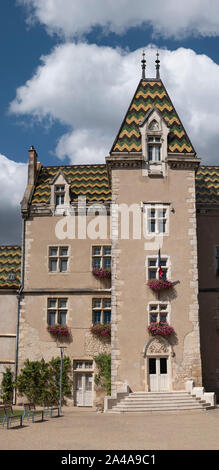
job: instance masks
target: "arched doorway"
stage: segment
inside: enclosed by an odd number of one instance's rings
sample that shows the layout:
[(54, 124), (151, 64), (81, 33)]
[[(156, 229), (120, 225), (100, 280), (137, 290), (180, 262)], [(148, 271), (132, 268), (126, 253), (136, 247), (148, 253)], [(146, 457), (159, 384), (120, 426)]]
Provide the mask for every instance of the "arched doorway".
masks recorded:
[(171, 347), (167, 340), (161, 337), (157, 337), (150, 340), (146, 345), (144, 351), (145, 362), (146, 384), (146, 390), (150, 392), (163, 392), (171, 390)]

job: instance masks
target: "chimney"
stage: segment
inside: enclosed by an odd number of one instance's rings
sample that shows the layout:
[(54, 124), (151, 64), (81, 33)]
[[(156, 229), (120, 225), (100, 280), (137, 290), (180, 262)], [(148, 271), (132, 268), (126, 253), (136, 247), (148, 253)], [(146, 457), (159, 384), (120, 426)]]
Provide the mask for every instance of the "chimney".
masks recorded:
[(37, 153), (34, 147), (35, 146), (31, 146), (28, 152), (29, 152), (29, 156), (28, 175), (28, 185), (34, 185), (36, 177), (37, 169)]

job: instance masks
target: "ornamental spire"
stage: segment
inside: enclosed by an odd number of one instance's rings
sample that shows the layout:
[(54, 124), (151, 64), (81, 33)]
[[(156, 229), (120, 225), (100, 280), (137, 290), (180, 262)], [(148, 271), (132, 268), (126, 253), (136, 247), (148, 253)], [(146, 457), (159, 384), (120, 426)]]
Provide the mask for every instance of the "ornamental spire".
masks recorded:
[(157, 55), (157, 60), (155, 61), (156, 65), (156, 79), (160, 79), (160, 70), (159, 72), (160, 66), (159, 53), (157, 50), (156, 57)]
[(141, 59), (142, 67), (142, 79), (143, 79), (147, 78), (145, 77), (146, 61), (145, 57), (145, 53), (143, 50), (142, 57), (142, 61)]

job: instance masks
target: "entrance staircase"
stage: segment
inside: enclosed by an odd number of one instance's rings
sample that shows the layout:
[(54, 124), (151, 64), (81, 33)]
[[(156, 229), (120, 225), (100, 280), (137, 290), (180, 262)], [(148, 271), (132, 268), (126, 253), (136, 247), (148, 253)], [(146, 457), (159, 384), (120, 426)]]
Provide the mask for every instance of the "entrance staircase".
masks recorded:
[(121, 400), (108, 411), (110, 413), (150, 412), (159, 411), (169, 411), (192, 410), (201, 410), (211, 409), (212, 407), (210, 404), (200, 398), (198, 398), (185, 391), (176, 391), (172, 392), (137, 392), (131, 393), (127, 396)]

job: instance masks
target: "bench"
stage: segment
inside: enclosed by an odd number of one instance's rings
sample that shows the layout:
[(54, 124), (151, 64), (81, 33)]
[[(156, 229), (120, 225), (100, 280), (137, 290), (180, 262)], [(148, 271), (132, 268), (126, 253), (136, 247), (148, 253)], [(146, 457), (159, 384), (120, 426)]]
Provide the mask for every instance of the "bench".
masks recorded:
[(24, 403), (24, 411), (23, 418), (25, 418), (29, 419), (29, 417), (32, 417), (32, 422), (35, 422), (35, 416), (36, 416), (40, 417), (40, 421), (43, 421), (44, 419), (44, 410), (40, 409), (41, 410), (37, 410), (34, 403)]
[(19, 426), (22, 427), (23, 423), (23, 414), (17, 413), (14, 414), (14, 409), (13, 411), (12, 405), (2, 405), (4, 406), (0, 406), (0, 415), (4, 416), (3, 417), (2, 422), (2, 426), (3, 428), (6, 421), (7, 423), (7, 429), (9, 429), (12, 421), (14, 421), (18, 420), (19, 422)]
[(57, 407), (52, 405), (48, 403), (43, 403), (43, 406), (44, 414), (48, 414), (49, 412), (50, 417), (53, 417), (53, 411), (57, 411), (57, 415), (55, 416), (60, 417), (60, 409), (57, 405)]

